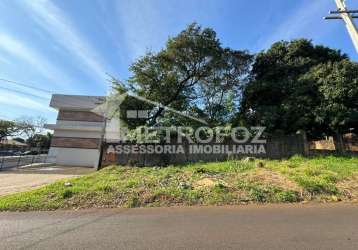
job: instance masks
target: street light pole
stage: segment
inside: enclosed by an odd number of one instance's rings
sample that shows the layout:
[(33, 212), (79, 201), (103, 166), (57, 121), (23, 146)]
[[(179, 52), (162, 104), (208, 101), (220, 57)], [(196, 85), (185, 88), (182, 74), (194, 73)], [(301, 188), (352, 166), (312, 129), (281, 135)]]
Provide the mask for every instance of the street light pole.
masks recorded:
[(338, 14), (338, 16), (329, 16), (325, 18), (326, 20), (335, 19), (342, 19), (345, 23), (349, 34), (358, 53), (358, 30), (356, 25), (353, 20), (354, 18), (358, 18), (358, 16), (356, 15), (351, 15), (357, 13), (358, 13), (358, 10), (348, 10), (345, 3), (345, 0), (335, 0), (338, 10), (336, 11), (331, 11), (330, 14)]

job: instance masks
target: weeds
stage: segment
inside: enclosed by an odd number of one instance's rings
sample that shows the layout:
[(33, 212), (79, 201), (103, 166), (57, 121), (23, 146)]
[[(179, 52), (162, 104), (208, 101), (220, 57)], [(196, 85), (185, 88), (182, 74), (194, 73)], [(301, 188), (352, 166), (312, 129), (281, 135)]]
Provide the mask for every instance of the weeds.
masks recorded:
[[(153, 206), (192, 205), (207, 205), (240, 204), (242, 200), (249, 202), (296, 202), (315, 199), (320, 200), (322, 196), (330, 200), (352, 199), (356, 183), (350, 180), (358, 174), (358, 158), (340, 157), (329, 156), (325, 157), (307, 158), (295, 156), (290, 159), (281, 161), (273, 160), (260, 160), (263, 164), (263, 168), (254, 167), (258, 161), (246, 162), (235, 160), (220, 162), (191, 164), (178, 166), (169, 166), (164, 168), (112, 166), (86, 176), (57, 182), (32, 191), (0, 197), (0, 211), (9, 210), (47, 210), (76, 207), (84, 208), (89, 207), (130, 207)], [(344, 193), (337, 187), (344, 181)], [(64, 183), (70, 181), (72, 187), (65, 187)]]

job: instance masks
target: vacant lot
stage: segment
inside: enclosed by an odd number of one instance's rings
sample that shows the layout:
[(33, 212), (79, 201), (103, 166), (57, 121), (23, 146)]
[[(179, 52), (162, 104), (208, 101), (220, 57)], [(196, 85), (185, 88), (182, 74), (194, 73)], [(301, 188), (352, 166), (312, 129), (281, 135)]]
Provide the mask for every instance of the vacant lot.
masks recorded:
[(329, 157), (305, 158), (296, 156), (288, 160), (278, 161), (269, 160), (239, 161), (231, 161), (211, 163), (199, 163), (180, 166), (171, 166), (164, 168), (145, 168), (114, 166), (108, 167), (98, 172), (70, 180), (68, 184), (63, 180), (36, 190), (7, 196), (0, 198), (0, 210), (47, 210), (63, 208), (118, 207), (161, 206), (188, 205), (212, 205), (262, 203), (296, 202), (307, 201), (343, 201), (358, 202), (358, 158), (327, 156)]

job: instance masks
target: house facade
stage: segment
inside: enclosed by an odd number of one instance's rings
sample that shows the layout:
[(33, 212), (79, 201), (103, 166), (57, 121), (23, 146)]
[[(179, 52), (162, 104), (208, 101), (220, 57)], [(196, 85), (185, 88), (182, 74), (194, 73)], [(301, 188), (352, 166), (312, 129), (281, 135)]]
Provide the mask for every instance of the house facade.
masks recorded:
[(94, 109), (100, 105), (105, 101), (105, 97), (101, 96), (88, 96), (66, 95), (60, 95), (57, 94), (53, 95), (50, 103), (50, 107), (57, 109), (58, 113), (56, 124), (47, 124), (46, 128), (54, 131), (48, 158), (54, 163), (58, 165), (77, 166), (85, 166), (96, 167), (99, 161), (101, 140), (103, 136), (105, 128), (105, 120), (103, 116), (94, 112)]

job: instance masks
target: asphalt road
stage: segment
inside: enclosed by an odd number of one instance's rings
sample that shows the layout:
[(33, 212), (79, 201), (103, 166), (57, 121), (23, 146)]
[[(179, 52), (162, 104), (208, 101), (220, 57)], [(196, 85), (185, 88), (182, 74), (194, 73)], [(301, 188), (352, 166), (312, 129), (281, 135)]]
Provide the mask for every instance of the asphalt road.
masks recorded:
[(43, 212), (11, 213), (0, 213), (0, 249), (336, 249), (358, 249), (358, 205), (308, 205), (303, 205), (219, 207), (207, 207), (119, 209)]

